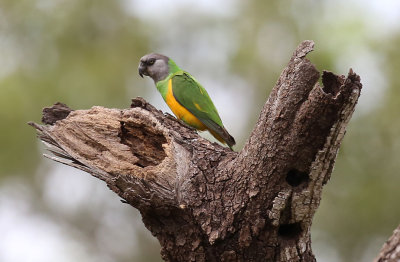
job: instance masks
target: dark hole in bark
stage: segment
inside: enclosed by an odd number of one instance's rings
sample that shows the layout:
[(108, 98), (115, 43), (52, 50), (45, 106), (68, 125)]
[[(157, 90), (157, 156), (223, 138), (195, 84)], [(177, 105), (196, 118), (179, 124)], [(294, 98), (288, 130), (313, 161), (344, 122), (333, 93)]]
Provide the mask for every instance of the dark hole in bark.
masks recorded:
[(133, 123), (121, 122), (121, 127), (119, 135), (122, 143), (130, 147), (132, 154), (138, 158), (138, 162), (134, 163), (139, 167), (154, 166), (159, 164), (167, 156), (161, 144), (167, 143), (166, 139), (162, 134), (155, 132), (155, 130), (139, 124)]
[(302, 230), (301, 225), (298, 221), (297, 223), (285, 224), (280, 225), (279, 229), (278, 230), (278, 235), (283, 238), (290, 239), (298, 237), (301, 234)]
[(296, 187), (306, 182), (308, 182), (309, 178), (309, 174), (305, 172), (301, 172), (301, 171), (295, 169), (291, 169), (287, 174), (286, 176), (286, 180), (288, 184), (294, 187)]
[(340, 90), (340, 88), (343, 84), (344, 82), (344, 78), (343, 78), (332, 73), (333, 72), (324, 71), (322, 77), (323, 88), (322, 88), (325, 93), (329, 93), (333, 95), (335, 97)]

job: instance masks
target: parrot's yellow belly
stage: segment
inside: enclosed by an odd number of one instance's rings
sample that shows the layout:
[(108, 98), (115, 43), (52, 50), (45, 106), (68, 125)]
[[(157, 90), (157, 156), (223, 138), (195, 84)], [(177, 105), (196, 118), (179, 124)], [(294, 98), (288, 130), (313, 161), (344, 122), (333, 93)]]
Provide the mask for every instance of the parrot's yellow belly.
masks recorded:
[(189, 125), (199, 130), (204, 130), (207, 128), (206, 127), (201, 121), (185, 108), (177, 101), (173, 95), (172, 86), (172, 80), (171, 78), (168, 82), (168, 91), (166, 97), (166, 102), (167, 104), (170, 108), (177, 118), (183, 121)]

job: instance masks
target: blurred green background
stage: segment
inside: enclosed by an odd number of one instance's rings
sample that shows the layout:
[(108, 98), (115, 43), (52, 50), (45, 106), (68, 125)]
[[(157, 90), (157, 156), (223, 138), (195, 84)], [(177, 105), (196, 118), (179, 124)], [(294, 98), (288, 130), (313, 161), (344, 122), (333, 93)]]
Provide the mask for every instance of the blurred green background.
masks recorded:
[(315, 51), (308, 56), (318, 68), (345, 75), (351, 67), (361, 76), (364, 89), (340, 151), (332, 178), (326, 187), (312, 229), (313, 249), (319, 261), (371, 261), (392, 231), (400, 222), (400, 88), (400, 2), (395, 0), (373, 1), (351, 0), (305, 0), (247, 1), (209, 0), (203, 1), (84, 0), (0, 0), (0, 131), (0, 261), (11, 262), (81, 261), (85, 262), (138, 261), (160, 261), (159, 244), (144, 227), (139, 212), (125, 204), (100, 181), (86, 174), (43, 158), (44, 148), (36, 138), (34, 130), (25, 124), (29, 121), (40, 122), (42, 108), (60, 100), (76, 110), (98, 106), (129, 108), (131, 98), (141, 96), (162, 110), (169, 111), (149, 79), (142, 80), (137, 74), (138, 59), (144, 54), (155, 51), (168, 55), (198, 79), (208, 90), (216, 105), (227, 128), (238, 141), (237, 151), (243, 146), (271, 89), (295, 48), (302, 40), (311, 39), (316, 43)]

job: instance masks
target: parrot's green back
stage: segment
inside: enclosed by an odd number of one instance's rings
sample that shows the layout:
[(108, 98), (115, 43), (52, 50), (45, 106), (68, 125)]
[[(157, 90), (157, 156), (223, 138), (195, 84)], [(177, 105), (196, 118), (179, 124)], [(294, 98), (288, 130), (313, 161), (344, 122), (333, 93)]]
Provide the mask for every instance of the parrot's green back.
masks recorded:
[(180, 104), (202, 121), (205, 125), (209, 126), (203, 121), (213, 122), (219, 126), (223, 126), (222, 122), (218, 113), (212, 101), (207, 92), (189, 73), (182, 71), (174, 75), (172, 79), (173, 91), (174, 96)]

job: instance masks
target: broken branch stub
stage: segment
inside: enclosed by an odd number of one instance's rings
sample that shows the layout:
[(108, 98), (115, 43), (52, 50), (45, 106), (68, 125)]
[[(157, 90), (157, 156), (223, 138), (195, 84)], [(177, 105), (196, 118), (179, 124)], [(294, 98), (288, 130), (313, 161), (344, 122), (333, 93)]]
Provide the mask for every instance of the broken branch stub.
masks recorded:
[(191, 128), (167, 114), (163, 114), (141, 98), (132, 100), (132, 108), (122, 110), (97, 107), (87, 110), (78, 110), (63, 114), (54, 114), (52, 109), (44, 110), (44, 116), (51, 113), (54, 119), (44, 126), (31, 123), (38, 131), (40, 140), (45, 141), (53, 155), (47, 157), (60, 162), (81, 169), (105, 181), (110, 188), (130, 204), (140, 210), (146, 227), (159, 239), (162, 247), (162, 258), (168, 261), (315, 261), (311, 250), (310, 231), (311, 221), (319, 204), (323, 186), (329, 179), (339, 147), (359, 96), (361, 88), (360, 79), (351, 69), (347, 77), (337, 76), (329, 72), (322, 72), (322, 87), (318, 83), (320, 74), (305, 56), (313, 50), (314, 42), (305, 41), (299, 45), (270, 95), (260, 114), (259, 119), (243, 149), (238, 153), (202, 138)]
[(379, 255), (375, 258), (374, 262), (396, 262), (400, 261), (400, 224), (394, 231), (392, 235), (386, 242), (381, 249)]

